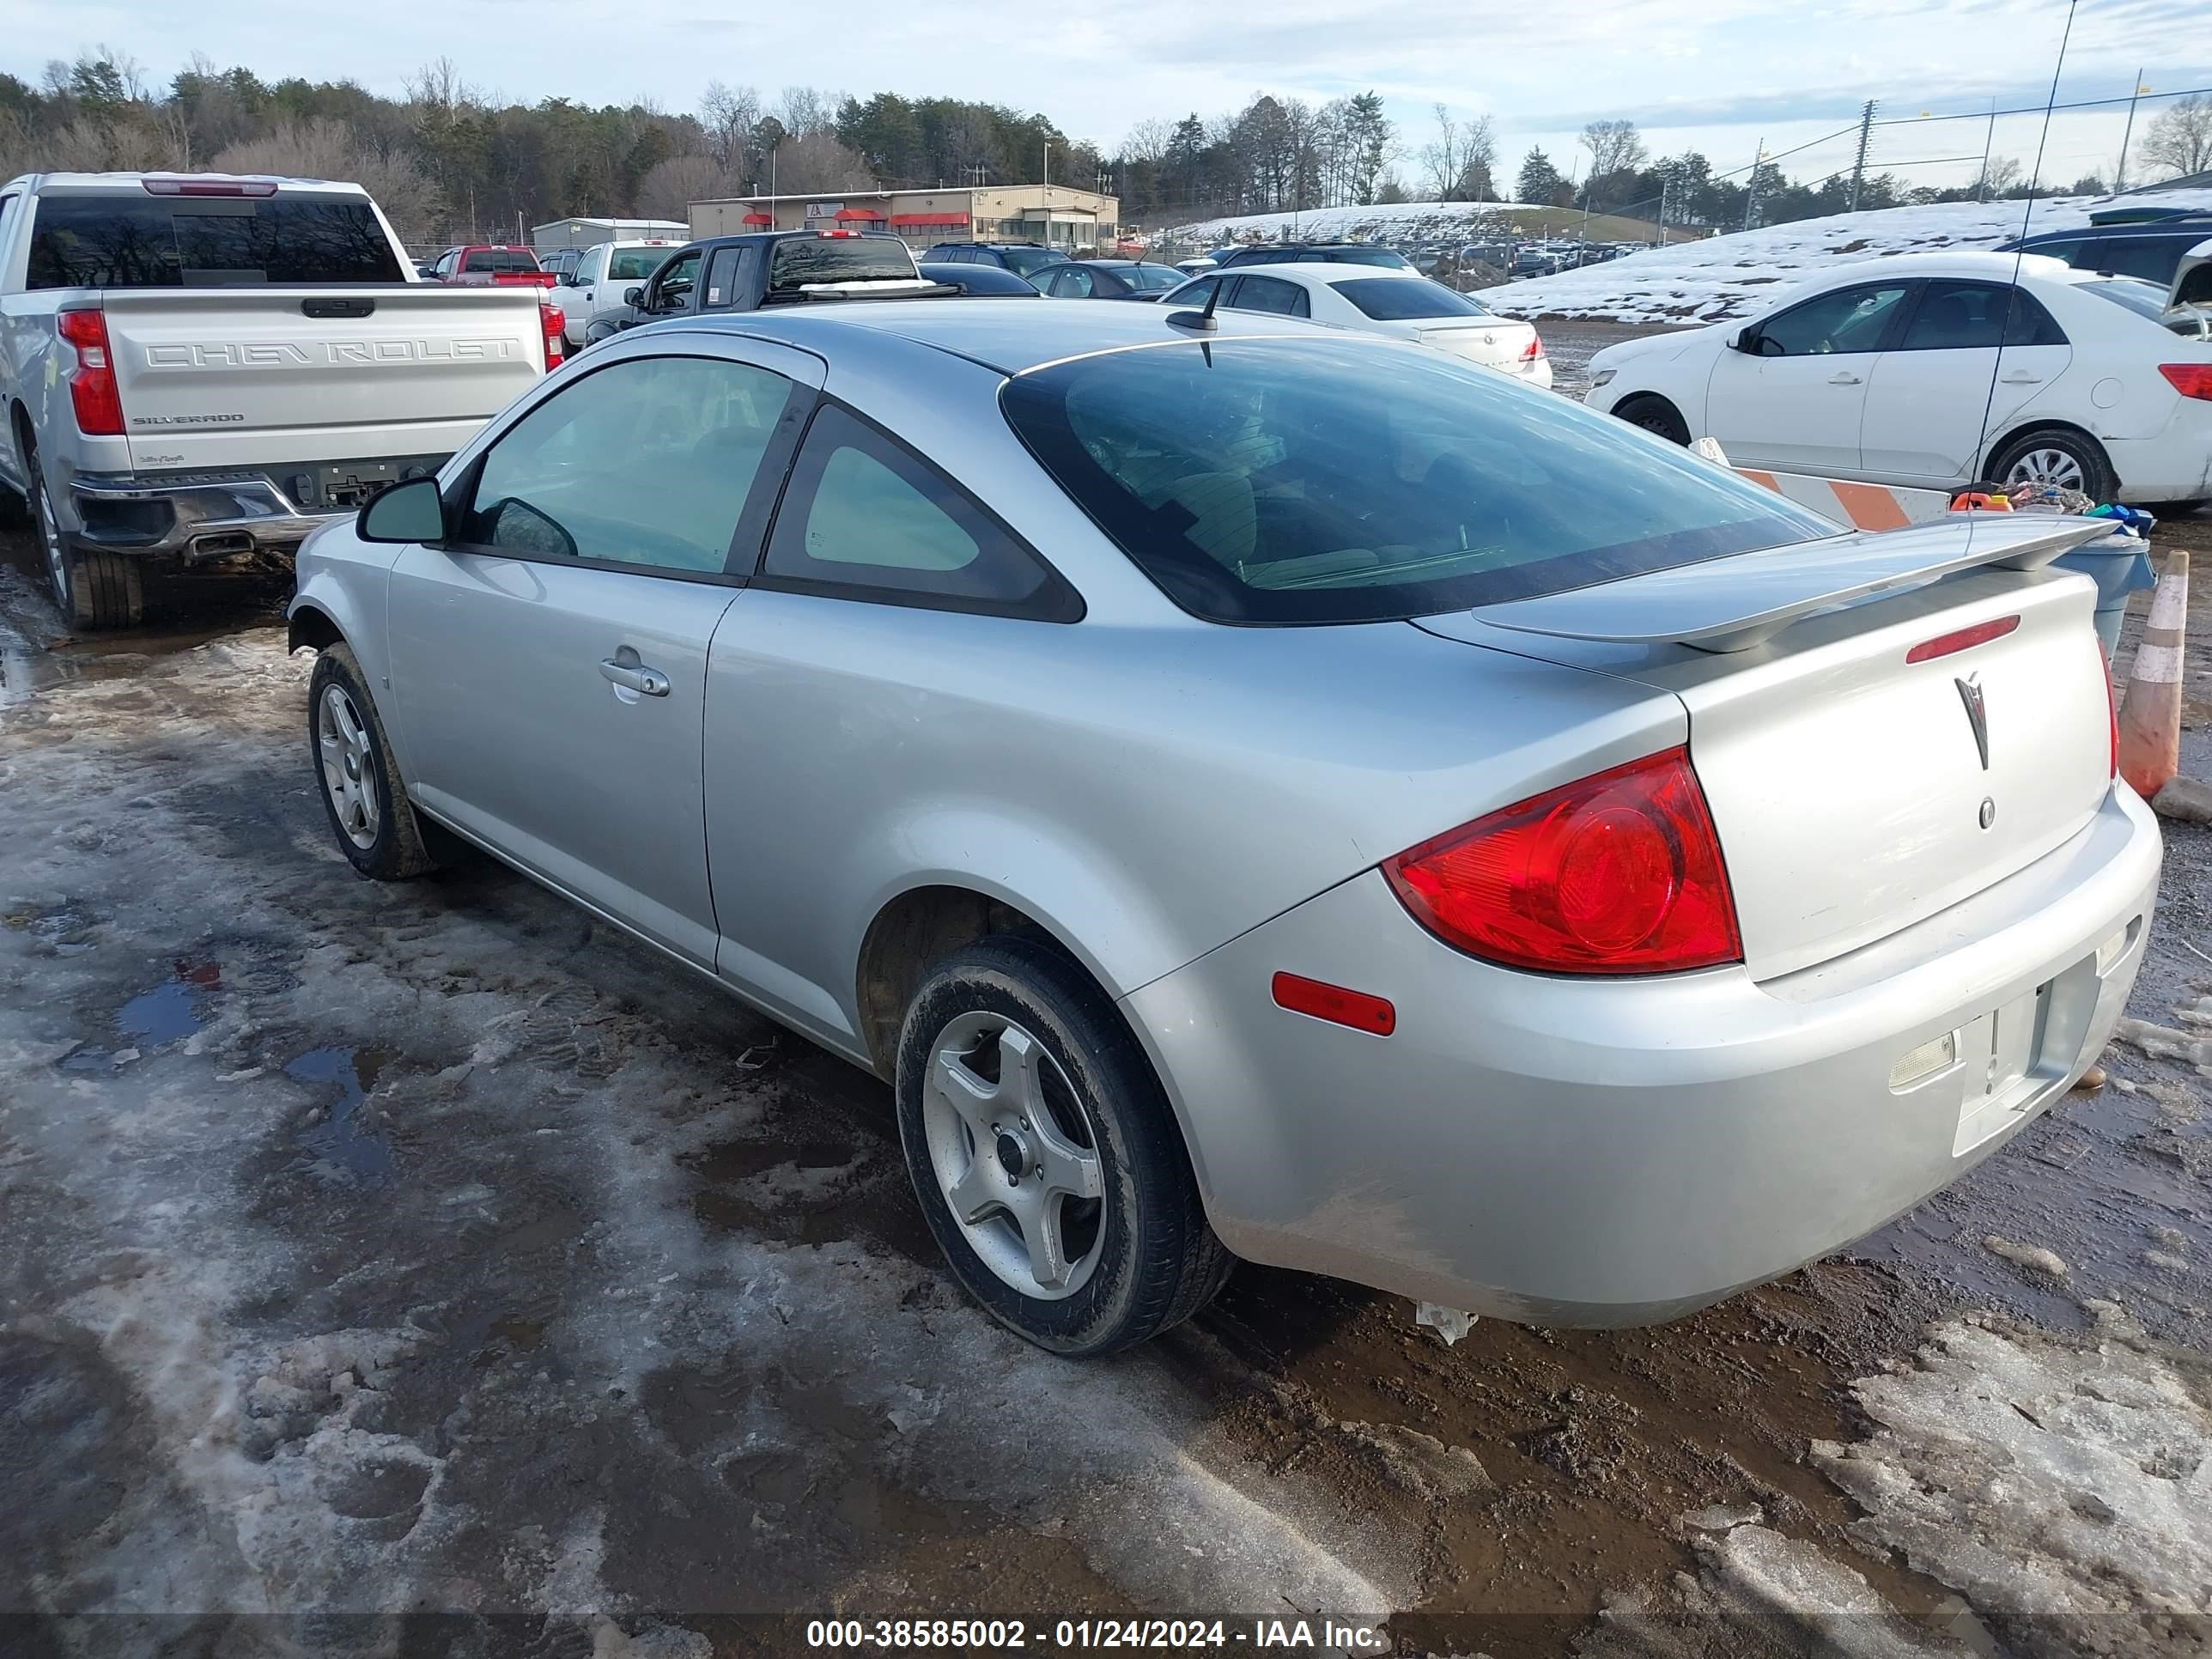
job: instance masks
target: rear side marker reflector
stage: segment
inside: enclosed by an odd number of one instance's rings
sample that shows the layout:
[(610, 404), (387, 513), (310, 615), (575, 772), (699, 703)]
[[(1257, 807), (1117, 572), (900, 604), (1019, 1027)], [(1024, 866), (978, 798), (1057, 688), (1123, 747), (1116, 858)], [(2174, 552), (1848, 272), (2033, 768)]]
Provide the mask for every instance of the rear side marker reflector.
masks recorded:
[(1916, 664), (1961, 652), (2009, 635), (2018, 628), (2021, 618), (2016, 615), (1986, 622), (1927, 640), (1910, 648), (1906, 657), (1907, 664)]
[(1382, 1036), (1389, 1036), (1395, 1030), (1395, 1006), (1387, 1000), (1285, 972), (1277, 972), (1273, 977), (1272, 999), (1281, 1008)]
[(1889, 1073), (1888, 1086), (1893, 1091), (1902, 1091), (1953, 1066), (1958, 1055), (1954, 1032), (1946, 1031), (1901, 1055), (1893, 1064)]

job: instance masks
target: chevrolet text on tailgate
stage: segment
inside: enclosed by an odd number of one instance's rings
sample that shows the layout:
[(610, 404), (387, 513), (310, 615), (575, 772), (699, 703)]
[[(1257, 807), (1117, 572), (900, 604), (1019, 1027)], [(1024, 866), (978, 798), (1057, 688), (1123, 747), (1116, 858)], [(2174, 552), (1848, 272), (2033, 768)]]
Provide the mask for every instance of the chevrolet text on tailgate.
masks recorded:
[(24, 496), (40, 534), (49, 578), (65, 618), (76, 627), (130, 626), (143, 612), (143, 573), (149, 562), (183, 568), (244, 556), (288, 554), (325, 520), (350, 513), (382, 484), (434, 471), (481, 424), (562, 359), (562, 316), (540, 285), (455, 287), (419, 281), (384, 215), (356, 184), (227, 175), (115, 173), (29, 174), (0, 186), (0, 397), (8, 420), (0, 481)]

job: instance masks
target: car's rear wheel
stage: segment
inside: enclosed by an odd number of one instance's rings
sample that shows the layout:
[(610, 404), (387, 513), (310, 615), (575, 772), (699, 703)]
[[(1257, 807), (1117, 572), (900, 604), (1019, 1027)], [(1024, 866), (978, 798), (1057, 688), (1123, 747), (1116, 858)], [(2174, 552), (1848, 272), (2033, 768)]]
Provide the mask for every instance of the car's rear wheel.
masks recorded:
[(46, 483), (35, 443), (24, 452), (29, 514), (40, 539), (51, 587), (65, 624), (72, 628), (102, 629), (136, 627), (144, 617), (142, 568), (136, 560), (107, 551), (76, 549), (68, 545)]
[(319, 790), (339, 850), (362, 877), (382, 880), (409, 879), (434, 867), (380, 718), (349, 647), (337, 642), (321, 650), (310, 683), (308, 714), (310, 750)]
[(902, 1024), (895, 1071), (901, 1140), (926, 1220), (960, 1281), (993, 1316), (1037, 1346), (1069, 1357), (1093, 1357), (1139, 1343), (1194, 1315), (1215, 1295), (1234, 1263), (1209, 1226), (1170, 1109), (1145, 1055), (1108, 1000), (1073, 962), (1029, 940), (996, 937), (963, 948), (935, 965), (915, 994)]
[(2045, 483), (2084, 493), (2094, 502), (2110, 502), (2117, 493), (2119, 483), (2100, 444), (2088, 435), (2067, 428), (2049, 428), (2027, 432), (2013, 438), (1994, 454), (1987, 470), (1991, 477), (2009, 489), (2031, 483)]
[(1686, 446), (1692, 441), (1687, 424), (1678, 410), (1667, 398), (1650, 394), (1640, 394), (1624, 400), (1613, 411), (1621, 419), (1675, 443)]

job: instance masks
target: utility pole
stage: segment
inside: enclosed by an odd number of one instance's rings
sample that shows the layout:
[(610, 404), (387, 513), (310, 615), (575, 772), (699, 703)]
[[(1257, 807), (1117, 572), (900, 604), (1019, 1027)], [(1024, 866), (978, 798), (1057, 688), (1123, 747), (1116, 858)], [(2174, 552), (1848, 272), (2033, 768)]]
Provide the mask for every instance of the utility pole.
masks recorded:
[(1990, 154), (1993, 147), (1994, 129), (1996, 116), (1996, 98), (1992, 95), (1990, 113), (1985, 135), (1985, 144), (1980, 178), (1978, 181), (1977, 198), (1978, 203), (1986, 201)]
[(1743, 229), (1749, 230), (1753, 227), (1759, 181), (1760, 171), (1765, 157), (1763, 135), (1758, 144), (1748, 185)]
[(1659, 201), (1656, 243), (1662, 249), (1667, 244), (1666, 227), (1668, 185), (1668, 180), (1662, 177), (1662, 192)]
[(1849, 209), (1855, 213), (1859, 208), (1861, 187), (1869, 146), (1871, 128), (1878, 100), (1869, 99), (1863, 106), (1849, 198)]
[(2125, 130), (2114, 177), (2113, 191), (2116, 195), (2124, 189), (2125, 167), (2139, 97), (2151, 89), (2142, 82), (2142, 71), (2139, 70), (2133, 93), (2130, 97)]
[(1042, 183), (1048, 187), (1049, 182), (1049, 143), (1048, 139), (1042, 143)]

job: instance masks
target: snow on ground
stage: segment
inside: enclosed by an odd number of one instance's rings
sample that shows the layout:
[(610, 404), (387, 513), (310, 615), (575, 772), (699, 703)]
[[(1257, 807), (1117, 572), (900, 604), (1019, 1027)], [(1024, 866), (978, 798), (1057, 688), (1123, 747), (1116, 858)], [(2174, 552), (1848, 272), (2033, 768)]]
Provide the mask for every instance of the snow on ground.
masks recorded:
[[(1418, 202), (1311, 210), (1297, 213), (1263, 213), (1229, 216), (1171, 227), (1158, 233), (1163, 240), (1212, 246), (1231, 241), (1301, 239), (1317, 240), (1419, 240), (1455, 243), (1485, 234), (1535, 228), (1564, 216), (1579, 222), (1578, 213), (1510, 204)], [(1592, 216), (1593, 227), (1620, 222), (1612, 216)]]
[[(1838, 264), (1907, 252), (1994, 247), (2021, 234), (2026, 205), (2019, 202), (1950, 204), (1831, 216), (1644, 251), (1605, 264), (1506, 284), (1482, 292), (1484, 303), (1505, 314), (1527, 318), (1562, 317), (1639, 324), (1715, 322), (1745, 315), (1778, 297), (1785, 285), (1812, 276)], [(2028, 222), (2034, 232), (2086, 225), (2092, 210), (2111, 205), (2111, 198), (2071, 197), (2038, 202)], [(2146, 204), (2212, 208), (2212, 190), (2166, 192), (2136, 200)]]

